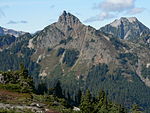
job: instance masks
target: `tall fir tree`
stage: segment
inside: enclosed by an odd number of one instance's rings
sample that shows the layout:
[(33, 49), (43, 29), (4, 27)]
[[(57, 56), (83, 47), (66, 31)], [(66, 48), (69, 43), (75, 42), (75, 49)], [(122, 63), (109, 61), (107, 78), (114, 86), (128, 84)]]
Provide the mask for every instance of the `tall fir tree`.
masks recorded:
[(62, 91), (61, 84), (59, 80), (58, 80), (54, 89), (54, 95), (58, 97), (59, 98), (63, 98), (64, 97)]
[(92, 99), (91, 94), (89, 90), (87, 90), (85, 95), (82, 95), (80, 107), (81, 113), (92, 113), (93, 112)]
[(96, 106), (97, 112), (98, 113), (108, 113), (108, 104), (107, 97), (104, 91), (102, 89), (99, 94), (98, 102)]

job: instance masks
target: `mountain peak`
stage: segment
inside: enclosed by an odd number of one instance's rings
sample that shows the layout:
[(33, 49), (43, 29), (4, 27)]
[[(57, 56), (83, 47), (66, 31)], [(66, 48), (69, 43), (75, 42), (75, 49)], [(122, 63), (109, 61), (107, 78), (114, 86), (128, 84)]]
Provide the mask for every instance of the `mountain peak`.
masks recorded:
[(63, 11), (62, 15), (59, 17), (58, 22), (62, 24), (66, 25), (66, 24), (71, 26), (75, 24), (80, 24), (81, 23), (79, 19), (70, 13), (68, 13), (65, 11)]
[(121, 17), (120, 19), (116, 19), (116, 20), (109, 24), (108, 24), (100, 29), (101, 31), (112, 34), (117, 37), (121, 38), (122, 39), (131, 40), (138, 39), (135, 37), (139, 37), (144, 33), (148, 33), (148, 34), (150, 33), (150, 29), (143, 24), (135, 17), (131, 17), (125, 18), (127, 17)]
[(130, 18), (123, 17), (119, 18), (121, 19), (117, 19), (110, 24), (111, 26), (116, 27), (120, 26), (122, 22), (123, 23), (128, 22), (129, 23), (133, 23), (138, 21), (139, 20), (135, 17), (128, 17)]
[(132, 23), (137, 21), (138, 19), (135, 17), (131, 17), (127, 19), (130, 20), (128, 21)]
[(130, 21), (128, 22), (132, 23), (137, 21), (137, 19), (138, 18), (134, 17), (125, 18), (127, 17), (122, 17), (121, 16), (120, 21)]

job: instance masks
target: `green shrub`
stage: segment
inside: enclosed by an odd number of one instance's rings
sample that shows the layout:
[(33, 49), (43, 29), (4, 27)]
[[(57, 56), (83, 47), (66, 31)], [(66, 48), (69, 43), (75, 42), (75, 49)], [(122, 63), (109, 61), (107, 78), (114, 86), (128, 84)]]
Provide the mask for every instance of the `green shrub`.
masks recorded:
[(53, 48), (47, 48), (47, 50), (49, 53), (52, 49)]
[(13, 91), (18, 92), (19, 92), (21, 87), (20, 86), (19, 84), (0, 84), (0, 88)]
[(60, 44), (65, 44), (65, 45), (72, 40), (72, 37), (68, 37), (68, 38), (60, 41)]
[(132, 53), (123, 53), (119, 54), (119, 59), (123, 60), (121, 62), (122, 64), (126, 64), (127, 62), (127, 60), (129, 60), (131, 64), (131, 65), (135, 65), (138, 61), (138, 56), (136, 54)]

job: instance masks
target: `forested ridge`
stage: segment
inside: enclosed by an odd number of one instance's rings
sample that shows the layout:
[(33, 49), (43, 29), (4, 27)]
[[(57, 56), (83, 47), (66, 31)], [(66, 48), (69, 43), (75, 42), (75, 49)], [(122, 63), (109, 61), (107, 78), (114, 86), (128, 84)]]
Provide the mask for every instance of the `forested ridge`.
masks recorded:
[[(136, 104), (132, 105), (130, 109), (129, 108), (125, 108), (123, 105), (110, 101), (106, 94), (103, 90), (99, 90), (98, 96), (94, 97), (92, 96), (90, 91), (87, 88), (86, 92), (81, 92), (81, 90), (78, 91), (75, 101), (71, 100), (71, 99), (68, 92), (67, 98), (63, 93), (63, 91), (61, 87), (61, 82), (59, 81), (58, 80), (54, 88), (48, 89), (46, 91), (46, 87), (44, 84), (40, 84), (37, 89), (35, 88), (32, 77), (30, 76), (29, 75), (28, 70), (21, 64), (19, 70), (13, 71), (10, 70), (6, 72), (1, 71), (0, 74), (1, 81), (0, 82), (0, 91), (4, 90), (11, 91), (13, 91), (10, 93), (14, 93), (17, 92), (20, 94), (26, 95), (30, 95), (31, 96), (25, 99), (21, 102), (21, 103), (25, 105), (31, 103), (35, 101), (41, 103), (46, 102), (46, 106), (48, 106), (52, 109), (54, 106), (55, 110), (59, 111), (63, 113), (142, 113), (143, 109), (137, 105)], [(0, 112), (7, 112), (5, 113), (18, 112), (22, 110), (17, 109), (15, 110), (10, 108), (4, 109), (0, 108)], [(3, 95), (0, 95), (1, 103), (11, 103), (9, 99), (12, 97), (4, 98)], [(20, 100), (16, 98), (15, 102), (12, 104), (17, 104)], [(78, 108), (77, 110), (73, 110), (73, 106), (79, 107)], [(105, 74), (106, 71), (107, 73), (107, 69), (106, 70), (100, 74)], [(30, 99), (29, 102), (24, 102), (27, 100), (26, 99)], [(108, 68), (104, 64), (103, 67)], [(34, 112), (29, 110), (28, 112)], [(27, 111), (25, 110), (26, 111), (21, 111), (23, 112)], [(41, 100), (38, 99), (42, 98), (41, 99)], [(56, 103), (57, 100), (57, 105)]]

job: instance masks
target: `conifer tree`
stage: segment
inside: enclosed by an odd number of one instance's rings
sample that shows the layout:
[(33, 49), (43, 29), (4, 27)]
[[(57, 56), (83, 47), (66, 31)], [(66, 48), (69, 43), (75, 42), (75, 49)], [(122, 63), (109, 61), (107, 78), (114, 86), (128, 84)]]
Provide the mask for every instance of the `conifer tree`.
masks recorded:
[(89, 90), (87, 90), (85, 95), (82, 95), (80, 107), (81, 113), (92, 113), (93, 112), (93, 108), (91, 98), (91, 94)]
[(29, 77), (28, 71), (23, 64), (20, 65), (19, 76), (19, 83), (21, 87), (20, 91), (23, 92), (30, 92), (34, 91), (34, 87), (33, 80), (31, 77)]
[(79, 105), (81, 101), (82, 93), (80, 89), (79, 89), (76, 96), (75, 97), (76, 100), (75, 100), (78, 105)]
[(60, 81), (58, 81), (54, 89), (54, 95), (58, 97), (59, 98), (63, 98), (64, 97), (62, 93), (62, 90)]
[(98, 113), (108, 113), (108, 107), (107, 109), (108, 105), (107, 97), (104, 91), (102, 89), (99, 94), (98, 102), (96, 106), (97, 112)]

